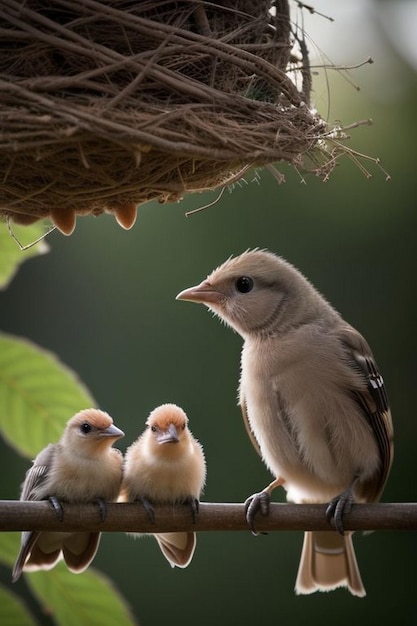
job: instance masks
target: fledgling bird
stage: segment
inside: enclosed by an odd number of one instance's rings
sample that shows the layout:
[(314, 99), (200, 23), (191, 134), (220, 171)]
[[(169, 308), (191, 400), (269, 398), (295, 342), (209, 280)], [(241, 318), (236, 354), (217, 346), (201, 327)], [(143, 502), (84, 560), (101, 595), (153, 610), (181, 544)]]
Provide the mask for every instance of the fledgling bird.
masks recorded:
[[(129, 502), (138, 500), (142, 502), (152, 520), (153, 516), (152, 504), (176, 504), (185, 503), (190, 504), (194, 518), (198, 511), (199, 499), (205, 483), (206, 467), (202, 446), (193, 436), (188, 427), (188, 419), (184, 411), (174, 404), (163, 404), (152, 411), (147, 420), (147, 428), (142, 434), (128, 449), (125, 455), (123, 484), (119, 501)], [(172, 567), (176, 566), (186, 568), (192, 560), (196, 544), (196, 534), (192, 532), (178, 532), (153, 534), (162, 552)]]
[(204, 304), (244, 338), (242, 354), (239, 399), (248, 433), (254, 446), (275, 478), (270, 485), (247, 500), (247, 520), (254, 531), (254, 515), (259, 510), (267, 514), (272, 490), (281, 484), (287, 492), (287, 500), (296, 503), (330, 503), (326, 513), (338, 531), (306, 532), (296, 584), (296, 593), (305, 594), (346, 586), (356, 597), (365, 595), (353, 548), (351, 533), (343, 533), (343, 515), (348, 512), (353, 502), (374, 502), (379, 499), (391, 466), (393, 454), (393, 430), (386, 392), (371, 351), (364, 338), (346, 322), (297, 269), (283, 259), (267, 251), (255, 249), (229, 259), (197, 286), (182, 291), (176, 298)]
[[(80, 411), (69, 420), (62, 436), (58, 443), (49, 445), (39, 453), (27, 473), (22, 488), (20, 501), (36, 501), (50, 499), (59, 517), (62, 517), (61, 501), (72, 503), (84, 503), (97, 502), (100, 506), (102, 520), (105, 516), (105, 501), (116, 501), (122, 480), (122, 469), (123, 457), (120, 451), (112, 447), (113, 443), (125, 434), (113, 424), (113, 420), (107, 413), (97, 409), (92, 408)], [(12, 573), (13, 582), (17, 581), (23, 571), (33, 571), (41, 569), (51, 569), (62, 557), (70, 571), (77, 573), (84, 571), (95, 557), (100, 539), (100, 532), (26, 531), (22, 533), (21, 548)]]

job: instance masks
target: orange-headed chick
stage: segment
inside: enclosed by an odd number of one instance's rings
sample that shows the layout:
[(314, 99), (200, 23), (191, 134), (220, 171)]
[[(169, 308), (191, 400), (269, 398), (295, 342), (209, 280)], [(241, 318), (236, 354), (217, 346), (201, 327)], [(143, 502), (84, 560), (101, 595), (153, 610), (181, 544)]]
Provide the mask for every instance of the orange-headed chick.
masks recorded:
[[(122, 471), (123, 457), (119, 450), (112, 447), (113, 443), (125, 434), (114, 425), (111, 417), (105, 412), (92, 408), (79, 412), (69, 420), (60, 441), (55, 444), (50, 444), (38, 454), (27, 474), (23, 484), (20, 501), (50, 499), (60, 519), (62, 516), (61, 501), (72, 503), (81, 503), (98, 502), (102, 516), (105, 516), (105, 501), (116, 501), (122, 480)], [(12, 577), (14, 583), (24, 571), (32, 571), (42, 569), (51, 569), (62, 557), (71, 572), (80, 573), (87, 568), (96, 554), (100, 539), (100, 532), (88, 532), (24, 531), (22, 535), (21, 548), (14, 567)]]
[[(142, 501), (152, 519), (153, 515), (152, 504), (174, 504), (186, 503), (191, 505), (194, 518), (198, 510), (199, 499), (205, 482), (206, 468), (202, 447), (193, 436), (188, 427), (188, 419), (184, 411), (174, 404), (164, 404), (153, 410), (146, 421), (147, 427), (142, 434), (128, 449), (125, 456), (124, 475), (120, 501)], [(196, 534), (192, 532), (175, 532), (154, 534), (162, 552), (171, 565), (186, 568), (192, 560), (196, 544)]]

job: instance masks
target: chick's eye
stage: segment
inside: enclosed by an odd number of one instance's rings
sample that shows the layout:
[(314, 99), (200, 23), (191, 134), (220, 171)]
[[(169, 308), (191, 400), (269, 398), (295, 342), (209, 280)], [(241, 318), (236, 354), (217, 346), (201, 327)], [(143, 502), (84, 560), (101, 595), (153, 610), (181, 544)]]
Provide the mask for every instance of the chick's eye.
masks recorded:
[(157, 427), (155, 426), (151, 426), (151, 431), (153, 432), (157, 432)]
[(92, 429), (91, 425), (87, 423), (85, 423), (80, 426), (80, 429), (83, 434), (88, 434)]
[(254, 283), (252, 278), (247, 276), (241, 276), (236, 280), (235, 285), (237, 290), (241, 293), (247, 293), (251, 291), (253, 289)]

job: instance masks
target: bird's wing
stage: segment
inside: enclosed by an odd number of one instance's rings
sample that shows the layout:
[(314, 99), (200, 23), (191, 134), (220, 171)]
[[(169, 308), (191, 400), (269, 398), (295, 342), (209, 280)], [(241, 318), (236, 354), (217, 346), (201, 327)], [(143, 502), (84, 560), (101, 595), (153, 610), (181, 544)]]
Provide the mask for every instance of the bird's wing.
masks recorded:
[(38, 487), (44, 482), (48, 475), (58, 444), (50, 444), (38, 454), (34, 461), (32, 466), (26, 474), (25, 480), (23, 484), (20, 500), (24, 501), (36, 499), (35, 490)]
[(12, 574), (12, 582), (16, 582), (21, 575), (24, 566), (29, 555), (33, 548), (36, 544), (40, 535), (40, 531), (23, 531), (21, 537), (21, 547), (14, 566)]
[(250, 423), (248, 418), (246, 401), (241, 391), (240, 403), (244, 424), (248, 435), (251, 442), (258, 454), (262, 457), (262, 454), (259, 445), (253, 432), (251, 428)]
[(364, 493), (366, 490), (367, 500), (377, 500), (381, 493), (389, 473), (393, 458), (393, 428), (388, 399), (383, 379), (378, 369), (371, 351), (366, 341), (357, 331), (350, 327), (344, 327), (340, 332), (340, 339), (347, 354), (352, 367), (361, 373), (366, 384), (360, 389), (353, 389), (352, 392), (373, 432), (379, 449), (380, 457), (380, 469), (377, 480), (363, 485)]
[[(35, 459), (31, 468), (27, 471), (20, 498), (21, 501), (37, 500), (36, 494), (35, 490), (46, 480), (58, 444), (50, 444), (39, 453)], [(41, 533), (38, 531), (23, 531), (21, 538), (21, 547), (13, 570), (12, 577), (14, 583), (20, 576), (27, 560), (29, 556), (34, 549)], [(48, 555), (54, 564), (60, 553)]]

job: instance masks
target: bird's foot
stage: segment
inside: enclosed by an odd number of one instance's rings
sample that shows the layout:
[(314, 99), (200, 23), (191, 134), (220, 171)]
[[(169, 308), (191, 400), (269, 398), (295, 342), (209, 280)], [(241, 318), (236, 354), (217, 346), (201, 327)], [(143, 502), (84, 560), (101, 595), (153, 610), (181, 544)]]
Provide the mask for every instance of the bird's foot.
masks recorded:
[(100, 518), (101, 522), (104, 522), (107, 516), (107, 507), (106, 503), (104, 499), (100, 497), (99, 497), (94, 500), (94, 502), (98, 505), (100, 513)]
[(354, 495), (353, 497), (352, 487), (349, 488), (331, 500), (326, 509), (326, 517), (330, 523), (331, 521), (338, 532), (342, 535), (344, 535), (343, 517), (350, 512), (354, 501)]
[(60, 522), (61, 521), (62, 523), (64, 517), (63, 513), (63, 509), (61, 503), (56, 496), (49, 496), (48, 499), (52, 506)]
[(269, 514), (270, 502), (270, 491), (265, 490), (258, 493), (256, 493), (247, 498), (244, 504), (245, 508), (246, 518), (248, 525), (253, 535), (256, 536), (260, 534), (267, 534), (265, 533), (261, 533), (256, 530), (254, 522), (256, 514), (259, 512), (264, 516), (267, 516)]
[(194, 525), (196, 522), (197, 517), (199, 510), (199, 504), (200, 504), (198, 499), (192, 496), (188, 496), (184, 501), (184, 504), (190, 506), (193, 523)]
[(251, 495), (244, 503), (246, 515), (246, 520), (253, 535), (256, 536), (260, 534), (268, 534), (266, 533), (257, 531), (254, 524), (254, 518), (259, 511), (263, 516), (267, 516), (269, 513), (271, 494), (276, 487), (281, 486), (286, 482), (282, 477), (278, 477), (273, 481), (264, 489), (261, 492)]
[(152, 505), (148, 499), (144, 497), (137, 498), (137, 499), (143, 506), (147, 514), (149, 521), (153, 524), (155, 524), (155, 515), (154, 510)]

